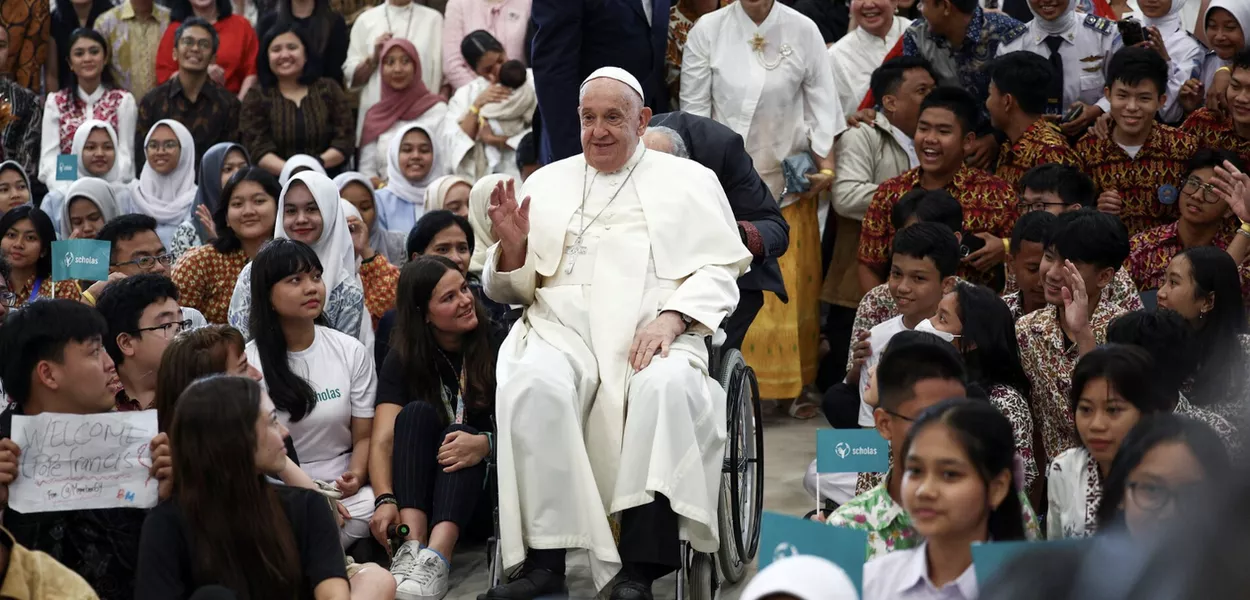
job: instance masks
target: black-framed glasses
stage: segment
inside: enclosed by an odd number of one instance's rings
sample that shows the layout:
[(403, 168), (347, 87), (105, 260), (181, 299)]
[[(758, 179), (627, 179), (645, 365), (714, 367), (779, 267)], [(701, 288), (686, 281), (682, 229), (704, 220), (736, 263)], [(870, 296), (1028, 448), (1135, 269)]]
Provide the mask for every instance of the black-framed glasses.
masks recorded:
[(143, 270), (151, 270), (158, 262), (162, 265), (167, 267), (171, 265), (174, 258), (173, 254), (168, 253), (156, 256), (144, 256), (133, 260), (116, 263), (111, 263), (110, 266), (118, 267), (132, 264), (137, 266)]
[(1148, 481), (1127, 482), (1126, 488), (1128, 496), (1138, 507), (1147, 512), (1158, 512), (1170, 506), (1187, 504), (1189, 499), (1197, 490), (1197, 486), (1190, 485), (1173, 488), (1159, 483)]
[[(1197, 177), (1190, 177), (1185, 181), (1182, 192), (1190, 196), (1198, 198), (1208, 204), (1215, 204), (1221, 202), (1221, 198), (1217, 195), (1215, 186), (1209, 183), (1205, 184), (1200, 181)], [(1198, 194), (1201, 190), (1201, 195)]]
[(180, 149), (180, 142), (177, 140), (167, 140), (163, 141), (156, 140), (148, 141), (145, 147), (147, 150), (153, 152), (163, 150), (170, 152)]
[(178, 45), (186, 49), (189, 49), (197, 47), (202, 50), (208, 51), (212, 49), (212, 41), (209, 39), (197, 39), (185, 36), (179, 40)]
[(905, 416), (901, 414), (891, 410), (882, 408), (883, 411), (892, 416), (900, 419), (909, 423), (915, 422), (915, 418)]
[(176, 336), (181, 332), (190, 328), (192, 321), (188, 319), (178, 321), (174, 321), (156, 326), (136, 329), (135, 333), (140, 334), (150, 331), (159, 332), (160, 336), (167, 340), (171, 339)]
[(14, 308), (17, 304), (18, 297), (14, 292), (7, 290), (0, 291), (0, 304), (7, 308)]
[(1017, 204), (1020, 214), (1045, 210), (1051, 206), (1057, 206), (1061, 207), (1066, 206), (1063, 202), (1051, 202), (1037, 201), (1031, 202), (1022, 200)]

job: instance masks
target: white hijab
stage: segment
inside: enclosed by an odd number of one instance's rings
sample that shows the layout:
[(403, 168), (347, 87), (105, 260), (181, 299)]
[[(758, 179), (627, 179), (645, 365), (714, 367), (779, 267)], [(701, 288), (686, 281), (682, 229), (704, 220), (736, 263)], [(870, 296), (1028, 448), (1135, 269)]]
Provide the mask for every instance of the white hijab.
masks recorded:
[[(424, 212), (425, 195), (430, 184), (444, 173), (440, 165), (440, 153), (433, 132), (427, 127), (417, 124), (411, 124), (403, 128), (392, 137), (388, 150), (387, 159), (387, 183), (386, 188), (398, 197)], [(425, 178), (415, 182), (411, 182), (404, 177), (402, 167), (399, 163), (399, 153), (404, 137), (413, 130), (420, 130), (430, 139), (433, 149), (433, 160), (430, 168)]]
[[(77, 156), (77, 166), (79, 176), (84, 178), (95, 177), (110, 183), (128, 182), (131, 178), (121, 169), (119, 144), (116, 132), (112, 125), (107, 122), (100, 120), (91, 119), (83, 122), (75, 132), (72, 143), (72, 153)], [(113, 165), (107, 173), (98, 176), (92, 175), (87, 171), (83, 159), (83, 150), (90, 134), (97, 129), (104, 129), (114, 145), (115, 155)]]
[(320, 161), (313, 157), (305, 154), (296, 154), (289, 158), (285, 163), (283, 168), (280, 173), (278, 180), (280, 186), (285, 187), (290, 180), (293, 172), (297, 169), (303, 168), (318, 172), (325, 176), (326, 172)]
[(1202, 17), (1204, 25), (1212, 10), (1219, 8), (1228, 11), (1238, 23), (1242, 30), (1246, 45), (1242, 48), (1250, 47), (1250, 0), (1212, 0), (1209, 4), (1206, 12)]
[(858, 593), (854, 584), (842, 568), (824, 558), (808, 555), (793, 555), (774, 562), (759, 572), (747, 585), (740, 596), (740, 600), (759, 600), (775, 595), (791, 596), (800, 600), (858, 600)]
[(174, 132), (181, 146), (178, 164), (170, 174), (162, 175), (156, 172), (149, 162), (145, 163), (139, 179), (131, 184), (131, 195), (137, 211), (153, 217), (161, 224), (178, 224), (190, 217), (190, 211), (197, 192), (195, 180), (195, 161), (196, 155), (193, 137), (187, 128), (177, 121), (169, 119), (163, 119), (154, 124), (145, 137), (144, 148), (158, 127), (167, 126)]
[[(356, 272), (355, 253), (337, 187), (326, 175), (313, 171), (304, 171), (291, 177), (287, 184), (283, 186), (278, 202), (274, 238), (289, 238), (283, 227), (283, 215), (286, 197), (291, 187), (298, 183), (304, 185), (314, 198), (323, 221), (321, 237), (310, 245), (323, 265), (322, 277), (328, 294), (349, 278), (356, 278), (359, 286), (359, 278)], [(361, 326), (371, 328), (371, 324), (365, 319)]]
[[(373, 328), (373, 319), (366, 306), (361, 323), (360, 330), (357, 334), (357, 338), (364, 344), (366, 348), (373, 348), (375, 340)], [(357, 209), (348, 201), (340, 197), (340, 204), (343, 211), (343, 220), (345, 224), (347, 219), (354, 216), (363, 222), (363, 219)], [(355, 269), (355, 275), (359, 280), (359, 272), (362, 262), (360, 258), (354, 253), (354, 245), (352, 249), (353, 262)], [(361, 281), (362, 289), (362, 293), (368, 293), (363, 288), (363, 281)], [(348, 232), (350, 237), (350, 229)]]
[(1172, 3), (1168, 12), (1165, 16), (1157, 19), (1146, 16), (1139, 8), (1133, 15), (1136, 18), (1142, 23), (1144, 27), (1156, 27), (1159, 31), (1161, 35), (1165, 36), (1179, 29), (1185, 29), (1181, 14), (1180, 13), (1187, 3), (1187, 0), (1171, 0)]
[(59, 225), (60, 229), (59, 234), (61, 240), (69, 240), (73, 230), (70, 215), (70, 207), (75, 199), (84, 198), (94, 203), (100, 212), (104, 222), (110, 221), (120, 213), (119, 204), (112, 185), (102, 179), (93, 177), (88, 177), (74, 181), (65, 194), (65, 200), (62, 205)]
[(1078, 25), (1077, 21), (1076, 11), (1078, 0), (1069, 0), (1067, 7), (1061, 15), (1052, 21), (1048, 21), (1042, 18), (1033, 7), (1031, 2), (1028, 2), (1029, 9), (1034, 16), (1034, 22), (1040, 30), (1051, 35), (1059, 35)]
[(469, 221), (474, 234), (474, 251), (470, 264), (469, 273), (479, 273), (483, 272), (488, 249), (497, 242), (491, 232), (491, 224), (487, 211), (489, 205), (491, 194), (499, 182), (516, 181), (513, 176), (505, 174), (492, 174), (479, 179), (472, 187), (469, 200)]
[(456, 175), (446, 175), (437, 178), (430, 182), (425, 200), (425, 212), (445, 209), (445, 203), (446, 197), (450, 190), (457, 184), (462, 183), (472, 187), (473, 183), (469, 180), (463, 177)]

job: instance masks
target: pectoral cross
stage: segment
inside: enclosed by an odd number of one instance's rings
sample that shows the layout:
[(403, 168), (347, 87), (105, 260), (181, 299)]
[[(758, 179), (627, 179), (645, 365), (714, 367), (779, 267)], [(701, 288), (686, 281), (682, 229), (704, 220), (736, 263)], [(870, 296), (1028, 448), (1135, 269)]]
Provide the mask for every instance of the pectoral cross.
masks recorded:
[(582, 239), (580, 236), (575, 239), (574, 244), (567, 247), (565, 253), (567, 257), (567, 266), (565, 270), (565, 274), (571, 274), (575, 266), (578, 256), (585, 255), (588, 253), (587, 247), (582, 244)]

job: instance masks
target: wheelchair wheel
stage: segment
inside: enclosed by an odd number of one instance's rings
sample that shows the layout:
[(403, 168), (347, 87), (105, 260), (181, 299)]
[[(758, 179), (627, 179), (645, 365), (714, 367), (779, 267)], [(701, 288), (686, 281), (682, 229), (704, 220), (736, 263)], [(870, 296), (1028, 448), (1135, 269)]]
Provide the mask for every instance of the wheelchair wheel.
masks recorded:
[(732, 349), (725, 354), (721, 381), (728, 398), (727, 451), (723, 469), (718, 511), (720, 542), (717, 558), (721, 574), (728, 583), (736, 583), (741, 580), (758, 547), (760, 513), (763, 499), (763, 444), (757, 383), (753, 371), (749, 368), (738, 350)]
[(688, 591), (687, 600), (714, 600), (718, 584), (716, 577), (716, 567), (710, 555), (691, 551), (690, 566), (687, 571), (688, 577)]

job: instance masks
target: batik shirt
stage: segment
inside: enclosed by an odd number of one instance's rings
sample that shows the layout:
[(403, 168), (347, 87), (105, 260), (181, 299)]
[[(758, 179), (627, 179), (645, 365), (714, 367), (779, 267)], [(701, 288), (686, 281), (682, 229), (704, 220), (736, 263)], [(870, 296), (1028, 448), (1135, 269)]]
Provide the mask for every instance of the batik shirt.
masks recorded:
[[(1043, 445), (1044, 459), (1048, 462), (1065, 450), (1079, 445), (1072, 415), (1069, 407), (1068, 396), (1071, 386), (1071, 375), (1079, 357), (1077, 345), (1067, 339), (1059, 324), (1059, 314), (1056, 307), (1052, 305), (1021, 317), (1016, 324), (1021, 363), (1031, 383), (1030, 405), (1035, 427), (1040, 429)], [(1097, 344), (1105, 343), (1106, 328), (1113, 318), (1126, 312), (1126, 307), (1101, 300), (1093, 311), (1089, 324)], [(1139, 298), (1134, 308), (1128, 310), (1137, 310), (1142, 308)]]
[(34, 93), (8, 79), (0, 79), (0, 104), (8, 104), (8, 112), (12, 119), (0, 129), (0, 143), (3, 147), (3, 158), (18, 162), (28, 174), (37, 174), (40, 151), (43, 106)]
[(1002, 299), (1009, 309), (1014, 320), (1018, 321), (1023, 315), (1023, 303), (1021, 299), (1021, 292), (1017, 291), (1002, 296)]
[[(1182, 393), (1188, 398), (1195, 399), (1200, 403), (1200, 407), (1225, 419), (1234, 427), (1244, 431), (1250, 427), (1250, 374), (1244, 371), (1228, 373), (1229, 380), (1223, 387), (1223, 397), (1202, 397), (1206, 391), (1195, 386), (1192, 378), (1182, 386)], [(1250, 335), (1240, 334), (1238, 338), (1242, 356), (1242, 365), (1250, 365)]]
[(1235, 459), (1240, 457), (1242, 450), (1242, 442), (1237, 430), (1229, 420), (1212, 411), (1199, 407), (1194, 406), (1182, 392), (1173, 411), (1175, 414), (1187, 417), (1210, 426), (1223, 441), (1230, 455)]
[(1197, 149), (1197, 141), (1193, 136), (1172, 127), (1155, 123), (1146, 142), (1133, 159), (1117, 142), (1100, 139), (1091, 132), (1082, 138), (1076, 145), (1076, 152), (1084, 161), (1082, 171), (1092, 178), (1099, 193), (1109, 190), (1116, 190), (1124, 203), (1119, 215), (1131, 236), (1151, 228), (1175, 221), (1178, 214), (1177, 203), (1163, 204), (1160, 200), (1160, 188), (1165, 185), (1172, 186), (1178, 195), (1187, 171), (1187, 162)]
[(1103, 488), (1097, 463), (1084, 447), (1074, 447), (1063, 452), (1049, 464), (1047, 476), (1047, 489), (1048, 507), (1046, 528), (1048, 540), (1089, 537), (1097, 533), (1098, 525), (1097, 513), (1102, 501)]
[[(913, 527), (911, 518), (903, 508), (890, 497), (886, 483), (889, 477), (885, 477), (879, 485), (866, 493), (857, 496), (841, 506), (831, 514), (827, 520), (828, 525), (864, 531), (868, 532), (865, 561), (898, 550), (907, 550), (918, 546), (925, 540)], [(1023, 492), (1018, 494), (1022, 507), (1022, 518), (1024, 522), (1026, 539), (1031, 540), (1041, 539), (1037, 517)]]
[(1250, 165), (1250, 139), (1238, 136), (1231, 121), (1231, 116), (1221, 118), (1207, 108), (1201, 108), (1191, 114), (1184, 122), (1181, 129), (1197, 139), (1199, 148), (1212, 148), (1225, 150), (1238, 155), (1245, 165)]
[[(1009, 238), (1017, 216), (1017, 201), (1015, 193), (1008, 183), (983, 171), (964, 166), (957, 172), (952, 180), (944, 189), (958, 200), (963, 210), (963, 227), (965, 235), (987, 232), (1001, 238)], [(867, 209), (863, 220), (859, 248), (859, 262), (877, 270), (883, 270), (888, 264), (891, 244), (895, 231), (890, 219), (893, 207), (902, 196), (919, 186), (922, 172), (918, 166), (880, 184)], [(981, 284), (987, 281), (987, 276), (968, 265), (960, 265), (959, 276)]]
[[(1158, 289), (1163, 284), (1167, 267), (1173, 258), (1185, 249), (1178, 232), (1178, 224), (1175, 222), (1146, 230), (1133, 236), (1130, 241), (1130, 254), (1125, 263), (1125, 267), (1138, 289), (1143, 290)], [(1212, 239), (1212, 245), (1222, 250), (1226, 248), (1236, 234), (1236, 227), (1231, 221), (1225, 231)], [(1250, 303), (1250, 265), (1244, 264), (1239, 266), (1243, 300)]]
[(171, 273), (171, 278), (180, 290), (180, 306), (198, 309), (211, 324), (226, 324), (228, 320), (231, 297), (238, 277), (248, 262), (246, 254), (241, 248), (229, 253), (220, 253), (212, 244), (191, 248), (177, 260)]
[(1009, 141), (1004, 142), (1001, 146), (995, 175), (1009, 184), (1013, 190), (1017, 188), (1020, 178), (1029, 170), (1040, 165), (1054, 163), (1079, 168), (1080, 160), (1059, 129), (1046, 120), (1040, 119), (1024, 131), (1024, 135), (1014, 144)]

